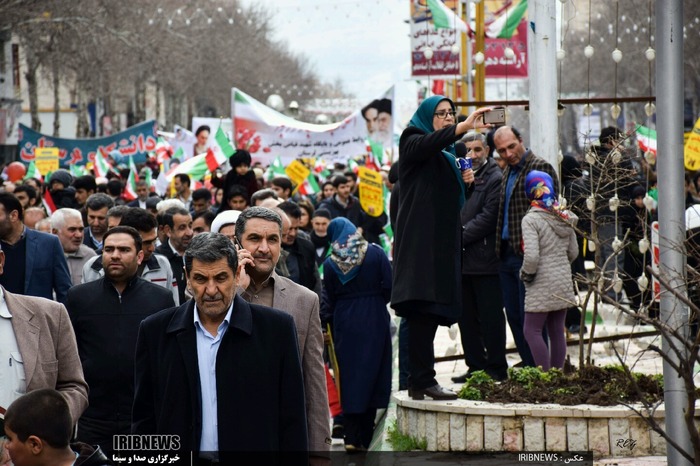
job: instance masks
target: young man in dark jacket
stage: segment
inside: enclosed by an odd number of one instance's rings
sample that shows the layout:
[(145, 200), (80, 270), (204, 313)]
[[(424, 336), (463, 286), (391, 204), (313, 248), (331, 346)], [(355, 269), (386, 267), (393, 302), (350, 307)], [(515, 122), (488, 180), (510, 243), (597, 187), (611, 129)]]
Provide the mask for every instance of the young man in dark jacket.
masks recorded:
[(70, 288), (65, 304), (75, 331), (79, 354), (90, 391), (88, 396), (89, 406), (80, 419), (78, 425), (78, 439), (92, 445), (98, 445), (108, 454), (112, 454), (112, 439), (114, 434), (129, 434), (131, 430), (131, 412), (134, 399), (134, 359), (139, 325), (143, 319), (163, 309), (174, 307), (173, 292), (138, 277), (138, 268), (143, 259), (142, 240), (137, 230), (128, 226), (117, 226), (105, 233), (102, 260), (105, 276), (97, 280)]
[(507, 377), (505, 318), (498, 274), (499, 262), (495, 247), (502, 172), (494, 160), (489, 157), (489, 148), (484, 135), (472, 131), (464, 137), (461, 144), (465, 144), (475, 172), (475, 181), (468, 189), (468, 199), (461, 210), (462, 232), (462, 298), (463, 313), (459, 320), (461, 336), (468, 373), (451, 378), (457, 383), (464, 383), (468, 374), (475, 371), (484, 370), (496, 380), (501, 380)]

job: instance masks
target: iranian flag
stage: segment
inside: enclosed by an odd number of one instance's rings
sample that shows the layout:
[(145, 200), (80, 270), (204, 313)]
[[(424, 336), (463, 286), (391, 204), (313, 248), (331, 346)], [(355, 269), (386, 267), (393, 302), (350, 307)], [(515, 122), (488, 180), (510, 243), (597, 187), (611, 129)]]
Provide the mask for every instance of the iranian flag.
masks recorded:
[(286, 174), (285, 168), (280, 156), (277, 156), (273, 162), (270, 165), (267, 170), (267, 180), (270, 181), (277, 176), (281, 176), (288, 177), (287, 172)]
[(524, 16), (527, 11), (528, 4), (527, 0), (520, 0), (520, 2), (509, 7), (498, 16), (487, 28), (485, 34), (488, 38), (497, 39), (495, 38), (510, 39), (513, 35)]
[(641, 150), (645, 152), (649, 151), (656, 155), (657, 147), (657, 140), (656, 131), (650, 128), (640, 125), (636, 126), (636, 135), (638, 144)]
[(101, 149), (98, 149), (95, 155), (94, 164), (95, 177), (106, 177), (109, 172), (112, 168), (106, 158), (103, 154)]
[(46, 211), (49, 216), (55, 211), (57, 210), (49, 189), (46, 189), (42, 197), (42, 203)]
[(34, 161), (32, 161), (28, 166), (26, 173), (23, 179), (26, 180), (32, 178), (42, 181), (44, 179), (43, 178), (40, 172), (36, 166)]
[(84, 166), (73, 163), (69, 166), (71, 175), (75, 178), (82, 176), (89, 174), (88, 173)]
[(348, 162), (348, 168), (354, 172), (355, 173), (357, 173), (359, 168), (359, 166), (357, 162), (353, 159), (349, 159)]
[(300, 194), (309, 196), (320, 192), (320, 188), (313, 173), (310, 173), (303, 183), (299, 186), (298, 191)]
[(468, 28), (466, 23), (440, 0), (427, 0), (427, 5), (430, 10), (433, 20), (434, 25), (436, 29), (455, 29), (462, 32), (468, 32)]
[(214, 172), (217, 168), (228, 160), (228, 159), (235, 151), (223, 130), (219, 127), (216, 132), (213, 144), (208, 149), (205, 155), (205, 160), (208, 167), (209, 171)]
[(159, 137), (156, 144), (155, 149), (157, 160), (159, 164), (166, 160), (171, 158), (174, 151), (172, 147), (163, 137)]
[(125, 199), (131, 201), (137, 199), (136, 184), (139, 180), (137, 171), (136, 166), (131, 155), (129, 157), (129, 168), (130, 170), (125, 189), (124, 194)]
[(378, 172), (380, 171), (380, 167), (382, 163), (383, 149), (383, 144), (380, 142), (376, 142), (368, 139), (367, 152), (367, 157), (365, 163), (366, 167), (374, 170)]

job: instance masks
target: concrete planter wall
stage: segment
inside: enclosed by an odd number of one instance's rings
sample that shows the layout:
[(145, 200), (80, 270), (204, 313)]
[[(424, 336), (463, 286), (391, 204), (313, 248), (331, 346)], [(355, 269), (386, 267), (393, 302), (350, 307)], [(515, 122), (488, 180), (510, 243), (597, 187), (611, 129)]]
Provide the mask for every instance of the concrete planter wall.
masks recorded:
[[(413, 401), (402, 391), (394, 395), (397, 409), (397, 424), (400, 432), (418, 439), (426, 439), (428, 451), (562, 451), (593, 451), (594, 457), (621, 457), (659, 455), (666, 455), (666, 442), (660, 435), (654, 432), (630, 409), (622, 406), (606, 407), (579, 405), (570, 407), (548, 404), (504, 404), (462, 400), (448, 401)], [(660, 407), (654, 415), (663, 427), (665, 414), (664, 408)]]

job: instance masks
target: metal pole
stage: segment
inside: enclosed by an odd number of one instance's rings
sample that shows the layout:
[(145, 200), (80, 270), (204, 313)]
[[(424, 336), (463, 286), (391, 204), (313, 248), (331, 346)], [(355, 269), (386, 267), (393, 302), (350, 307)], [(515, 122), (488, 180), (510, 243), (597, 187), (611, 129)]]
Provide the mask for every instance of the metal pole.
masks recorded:
[[(657, 115), (658, 199), (660, 250), (660, 272), (674, 289), (687, 294), (685, 277), (686, 259), (681, 248), (685, 240), (683, 134), (683, 0), (656, 0), (656, 71)], [(684, 417), (688, 401), (683, 381), (667, 361), (663, 365), (666, 418), (666, 433), (684, 450), (692, 454), (693, 450)], [(660, 319), (671, 327), (680, 329), (682, 340), (686, 340), (688, 332), (688, 308), (670, 293), (662, 290), (660, 304)], [(677, 348), (684, 348), (685, 341), (664, 336), (662, 346), (665, 356), (677, 364), (680, 358), (671, 350), (671, 344)], [(668, 465), (692, 465), (671, 444), (667, 444)]]
[[(484, 1), (481, 1), (476, 4), (475, 19), (475, 53), (481, 52), (483, 54), (485, 50), (485, 27), (484, 23), (485, 19)], [(485, 63), (475, 65), (476, 72), (475, 83), (475, 100), (480, 101), (485, 101)]]
[(558, 157), (559, 147), (557, 105), (557, 82), (556, 51), (557, 47), (556, 8), (555, 2), (548, 0), (535, 0), (528, 3), (528, 15), (530, 23), (528, 30), (528, 73), (530, 80), (530, 147), (534, 153), (547, 161), (558, 171), (559, 165)]

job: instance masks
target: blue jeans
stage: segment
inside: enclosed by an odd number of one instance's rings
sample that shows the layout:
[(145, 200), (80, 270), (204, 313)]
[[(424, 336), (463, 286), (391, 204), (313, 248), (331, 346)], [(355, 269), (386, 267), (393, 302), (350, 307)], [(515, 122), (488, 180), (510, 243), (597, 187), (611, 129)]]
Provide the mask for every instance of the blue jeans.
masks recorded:
[(523, 261), (522, 257), (515, 254), (509, 245), (509, 243), (504, 241), (501, 248), (501, 261), (499, 271), (500, 282), (507, 320), (514, 338), (517, 349), (523, 364), (526, 367), (535, 367), (534, 360), (523, 333), (525, 311), (524, 307), (525, 293), (524, 285), (519, 277), (520, 269)]

